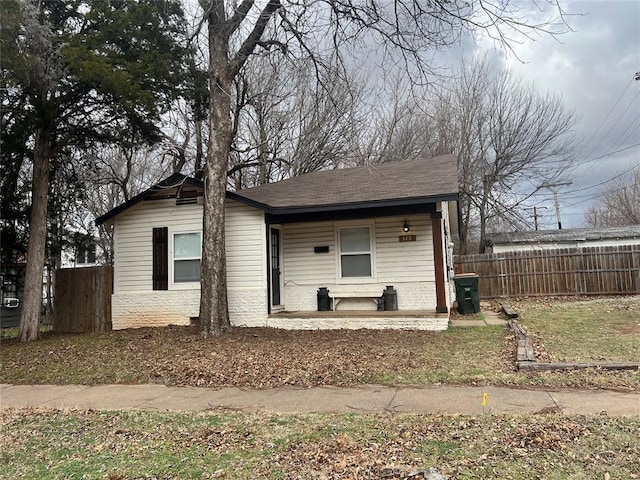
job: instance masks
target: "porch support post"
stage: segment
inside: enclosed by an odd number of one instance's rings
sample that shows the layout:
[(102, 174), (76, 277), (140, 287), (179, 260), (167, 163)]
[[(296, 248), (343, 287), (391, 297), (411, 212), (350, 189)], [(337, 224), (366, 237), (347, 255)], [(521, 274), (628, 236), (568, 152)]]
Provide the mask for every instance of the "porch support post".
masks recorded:
[(266, 267), (267, 293), (267, 314), (269, 315), (272, 313), (271, 298), (271, 236), (270, 235), (271, 225), (267, 219), (265, 219), (265, 224), (266, 228), (265, 232), (266, 236)]
[(444, 257), (444, 253), (442, 235), (442, 215), (440, 211), (435, 213), (431, 214), (432, 228), (432, 235), (434, 258), (435, 281), (436, 287), (436, 312), (441, 313), (448, 313), (448, 308), (446, 302), (446, 287), (445, 280)]

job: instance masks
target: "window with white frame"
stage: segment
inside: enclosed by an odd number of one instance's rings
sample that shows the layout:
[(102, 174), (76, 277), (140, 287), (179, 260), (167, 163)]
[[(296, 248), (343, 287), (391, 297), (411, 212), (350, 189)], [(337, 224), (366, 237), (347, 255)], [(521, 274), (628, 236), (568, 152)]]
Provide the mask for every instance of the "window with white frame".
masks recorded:
[(200, 282), (201, 244), (201, 232), (188, 232), (184, 233), (173, 233), (173, 277), (174, 283), (196, 282)]
[(76, 256), (75, 261), (77, 265), (92, 264), (96, 264), (96, 245), (94, 242), (89, 244), (85, 244), (77, 245), (76, 250)]
[(372, 259), (371, 232), (369, 226), (356, 226), (358, 227), (340, 228), (338, 233), (339, 241), (340, 277), (345, 278), (363, 277), (368, 278), (372, 278)]

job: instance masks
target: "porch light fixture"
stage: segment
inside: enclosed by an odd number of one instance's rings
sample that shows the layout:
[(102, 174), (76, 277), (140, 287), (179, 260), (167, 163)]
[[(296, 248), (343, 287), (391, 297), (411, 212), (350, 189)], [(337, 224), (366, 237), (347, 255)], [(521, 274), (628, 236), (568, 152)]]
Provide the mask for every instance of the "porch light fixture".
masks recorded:
[(410, 227), (406, 219), (404, 219), (403, 226), (403, 231), (406, 233), (410, 231)]

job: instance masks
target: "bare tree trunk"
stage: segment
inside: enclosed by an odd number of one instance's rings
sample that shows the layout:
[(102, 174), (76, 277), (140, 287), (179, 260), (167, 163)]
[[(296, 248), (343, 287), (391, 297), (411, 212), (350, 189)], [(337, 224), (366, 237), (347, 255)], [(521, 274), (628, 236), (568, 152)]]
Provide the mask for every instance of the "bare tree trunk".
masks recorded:
[(482, 197), (481, 202), (479, 207), (480, 227), (480, 234), (479, 247), (478, 254), (484, 254), (486, 249), (486, 235), (488, 199), (489, 191), (488, 193), (489, 186), (487, 181), (485, 180), (483, 188)]
[(49, 181), (50, 139), (53, 127), (48, 126), (38, 130), (36, 136), (33, 166), (32, 193), (32, 200), (29, 230), (29, 236), (23, 305), (20, 327), (19, 338), (21, 342), (37, 340), (39, 332), (40, 318), (42, 302), (44, 265), (47, 228), (47, 200)]
[(197, 179), (202, 179), (203, 175), (203, 161), (204, 157), (203, 146), (202, 129), (203, 123), (201, 119), (195, 119), (196, 153), (194, 172), (194, 177)]
[(214, 19), (209, 18), (210, 102), (209, 140), (206, 164), (204, 170), (204, 194), (203, 239), (201, 269), (200, 331), (204, 336), (221, 334), (230, 328), (227, 297), (225, 237), (225, 216), (224, 207), (226, 192), (228, 158), (233, 134), (233, 127), (231, 121), (231, 104), (230, 95), (232, 84), (232, 76), (228, 73), (227, 58), (227, 45), (225, 40), (219, 37), (220, 30)]
[(267, 178), (267, 170), (268, 148), (267, 142), (268, 142), (267, 134), (265, 130), (265, 113), (263, 108), (262, 101), (257, 101), (256, 110), (258, 118), (259, 136), (259, 142), (258, 149), (259, 155), (258, 159), (260, 176), (259, 174), (259, 184), (262, 185), (268, 183)]

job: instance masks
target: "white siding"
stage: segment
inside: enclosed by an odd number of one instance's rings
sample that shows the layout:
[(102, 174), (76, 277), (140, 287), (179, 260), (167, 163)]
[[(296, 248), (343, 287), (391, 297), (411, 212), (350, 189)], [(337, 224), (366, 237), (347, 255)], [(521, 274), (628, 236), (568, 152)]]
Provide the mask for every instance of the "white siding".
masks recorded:
[(417, 282), (434, 280), (433, 249), (430, 215), (406, 216), (411, 231), (407, 234), (416, 236), (416, 242), (399, 242), (399, 236), (404, 234), (402, 228), (404, 217), (386, 217), (376, 220), (376, 254), (377, 278), (380, 283), (391, 284), (395, 282)]
[[(233, 200), (227, 200), (225, 204), (227, 275), (229, 289), (248, 289), (261, 288), (266, 290), (266, 229), (263, 212), (252, 207), (245, 205)], [(265, 315), (267, 310), (265, 305)]]
[[(199, 301), (199, 283), (173, 284), (171, 279), (172, 267), (172, 235), (177, 232), (202, 231), (202, 205), (175, 205), (175, 199), (163, 200), (143, 201), (117, 217), (114, 223), (114, 246), (115, 250), (113, 312), (114, 328), (125, 328), (150, 325), (187, 324), (191, 316), (197, 316)], [(228, 199), (225, 206), (227, 267), (230, 318), (233, 325), (265, 325), (267, 316), (267, 302), (265, 229), (264, 216), (261, 211)], [(169, 291), (152, 291), (152, 230), (159, 227), (168, 227), (169, 239)]]
[[(283, 271), (285, 287), (289, 283), (301, 285), (315, 285), (325, 283), (335, 283), (336, 267), (335, 234), (333, 222), (288, 224), (283, 226)], [(314, 246), (329, 246), (329, 253), (314, 253)]]
[[(169, 246), (171, 250), (171, 234), (175, 231), (202, 231), (202, 205), (175, 205), (175, 199), (160, 200), (143, 201), (117, 217), (115, 224), (114, 251), (115, 255), (114, 268), (114, 292), (152, 291), (152, 228), (169, 227)], [(169, 289), (173, 287), (170, 280)]]
[(231, 324), (238, 326), (265, 326), (268, 313), (266, 241), (266, 226), (263, 212), (254, 208), (232, 200), (227, 200), (225, 204), (227, 274), (229, 311)]
[[(369, 221), (357, 221), (323, 222), (285, 225), (283, 231), (284, 297), (286, 310), (312, 311), (317, 309), (316, 291), (320, 287), (328, 287), (331, 291), (347, 290), (351, 291), (379, 289), (381, 295), (385, 285), (393, 285), (398, 291), (398, 304), (400, 309), (434, 309), (436, 304), (431, 226), (431, 220), (429, 214), (375, 218)], [(336, 242), (336, 230), (340, 226), (370, 224), (375, 234), (374, 251), (374, 280), (365, 280), (360, 284), (343, 284), (338, 277)], [(375, 309), (375, 304), (367, 299), (341, 300), (340, 309)], [(399, 236), (404, 235), (402, 228), (405, 217), (412, 230), (408, 233), (416, 236), (416, 242), (399, 242)], [(314, 246), (329, 246), (329, 253), (314, 253)]]

